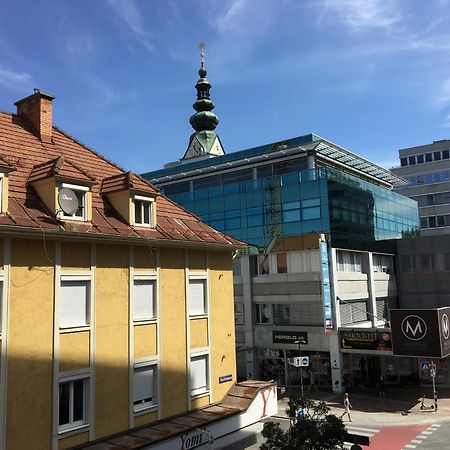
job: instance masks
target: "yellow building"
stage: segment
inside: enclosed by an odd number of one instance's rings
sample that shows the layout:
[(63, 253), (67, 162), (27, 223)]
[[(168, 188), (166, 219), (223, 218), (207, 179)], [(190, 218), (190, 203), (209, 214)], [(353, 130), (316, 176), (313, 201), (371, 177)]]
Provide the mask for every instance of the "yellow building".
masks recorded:
[(52, 96), (38, 92), (16, 103), (18, 114), (0, 113), (0, 253), (1, 311), (0, 412), (0, 449), (64, 449), (171, 416), (221, 400), (235, 379), (232, 253), (243, 244), (200, 222), (198, 218), (174, 204), (141, 178), (123, 170), (52, 125)]

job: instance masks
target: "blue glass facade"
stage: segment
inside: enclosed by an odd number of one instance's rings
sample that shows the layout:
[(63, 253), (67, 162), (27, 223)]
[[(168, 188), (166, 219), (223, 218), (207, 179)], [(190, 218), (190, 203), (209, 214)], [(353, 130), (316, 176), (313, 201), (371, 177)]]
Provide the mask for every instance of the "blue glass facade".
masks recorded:
[[(370, 242), (400, 237), (402, 232), (411, 230), (419, 226), (416, 202), (384, 188), (332, 168), (319, 167), (314, 169), (286, 172), (281, 175), (264, 177), (264, 172), (259, 173), (260, 178), (249, 180), (242, 169), (236, 179), (222, 179), (211, 177), (210, 187), (200, 188), (200, 185), (191, 192), (176, 193), (176, 186), (172, 185), (166, 192), (173, 200), (197, 215), (204, 221), (217, 229), (248, 243), (251, 247), (249, 251), (265, 253), (273, 250), (282, 251), (287, 246), (292, 249), (292, 238), (323, 233), (329, 235), (332, 245), (338, 247), (357, 248)], [(299, 243), (293, 247), (302, 248), (303, 244)]]

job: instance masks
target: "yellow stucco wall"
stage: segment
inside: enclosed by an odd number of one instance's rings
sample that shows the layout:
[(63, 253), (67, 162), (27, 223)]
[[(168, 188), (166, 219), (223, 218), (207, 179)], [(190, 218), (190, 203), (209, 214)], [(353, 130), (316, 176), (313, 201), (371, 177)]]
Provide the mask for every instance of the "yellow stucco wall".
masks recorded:
[(157, 324), (152, 324), (150, 325), (138, 325), (134, 326), (134, 357), (135, 359), (153, 356), (157, 354)]
[(209, 394), (204, 396), (192, 399), (191, 408), (194, 409), (200, 408), (206, 406), (210, 404), (210, 398)]
[(4, 240), (2, 239), (0, 239), (0, 270), (3, 270), (4, 260), (3, 262), (4, 256)]
[(156, 249), (151, 247), (150, 244), (146, 246), (134, 246), (134, 266), (135, 270), (156, 270)]
[(190, 319), (190, 350), (197, 348), (206, 347), (208, 346), (208, 319), (204, 318), (200, 319)]
[(190, 270), (202, 270), (202, 271), (206, 270), (206, 251), (202, 250), (189, 250), (188, 253), (188, 266)]
[(128, 366), (129, 362), (128, 327), (128, 279), (129, 275), (128, 264), (128, 246), (97, 245), (96, 294), (96, 336), (95, 343), (96, 377), (95, 381), (96, 403), (95, 411), (96, 417), (96, 438), (98, 438), (124, 430), (128, 428), (129, 395), (129, 379)]
[(78, 434), (61, 439), (58, 443), (58, 449), (61, 450), (67, 449), (72, 447), (86, 443), (89, 441), (89, 433), (87, 432), (83, 432), (85, 433)]
[(126, 223), (131, 223), (131, 210), (130, 205), (131, 201), (129, 190), (123, 191), (110, 194), (107, 195), (109, 201), (114, 208), (122, 217)]
[(9, 187), (9, 178), (6, 174), (3, 178), (2, 194), (1, 203), (1, 208), (2, 212), (7, 212), (8, 210)]
[(161, 406), (162, 416), (166, 417), (184, 412), (187, 408), (187, 364), (186, 354), (187, 350), (186, 331), (185, 268), (185, 250), (171, 249), (161, 249), (160, 253), (161, 269), (160, 273), (161, 295), (160, 301), (161, 341), (161, 387), (163, 401)]
[(45, 252), (42, 240), (13, 239), (11, 246), (11, 272), (8, 341), (8, 376), (6, 418), (6, 450), (29, 450), (31, 436), (34, 448), (49, 449), (51, 445), (52, 404), (52, 365), (54, 274), (53, 263), (47, 258), (54, 259), (54, 245), (47, 240)]
[(155, 411), (150, 413), (142, 415), (136, 416), (135, 415), (134, 422), (135, 427), (136, 427), (148, 424), (158, 420), (158, 415), (157, 411)]
[(77, 243), (69, 242), (61, 242), (61, 268), (64, 270), (90, 270), (91, 264), (91, 248), (90, 244)]
[[(232, 264), (231, 253), (227, 252), (210, 252), (209, 260), (210, 262), (210, 291), (211, 295), (210, 302), (211, 338), (211, 382), (213, 394), (212, 402), (220, 401), (229, 389), (232, 384), (236, 379), (235, 336), (234, 319), (233, 285)], [(232, 374), (233, 381), (220, 384), (218, 383), (219, 376)]]
[(57, 206), (57, 195), (58, 195), (56, 187), (56, 183), (54, 177), (46, 180), (33, 184), (33, 186), (40, 198), (45, 204), (49, 210), (53, 212), (57, 210), (56, 204)]
[(85, 368), (89, 367), (89, 360), (90, 350), (89, 346), (90, 342), (90, 331), (81, 331), (83, 332), (63, 333), (60, 336), (60, 366), (59, 371), (61, 372)]

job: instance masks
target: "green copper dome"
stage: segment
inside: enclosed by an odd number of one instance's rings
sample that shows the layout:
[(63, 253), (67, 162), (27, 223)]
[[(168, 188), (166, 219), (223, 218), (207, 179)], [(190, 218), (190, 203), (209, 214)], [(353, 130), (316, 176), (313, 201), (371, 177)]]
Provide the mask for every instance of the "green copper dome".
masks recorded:
[(206, 78), (207, 72), (204, 66), (203, 59), (198, 73), (200, 77), (195, 86), (197, 93), (197, 99), (193, 106), (193, 107), (197, 112), (190, 117), (189, 121), (191, 125), (196, 132), (205, 131), (213, 131), (219, 123), (219, 119), (217, 117), (212, 111), (215, 107), (214, 103), (210, 100), (210, 92), (211, 85)]

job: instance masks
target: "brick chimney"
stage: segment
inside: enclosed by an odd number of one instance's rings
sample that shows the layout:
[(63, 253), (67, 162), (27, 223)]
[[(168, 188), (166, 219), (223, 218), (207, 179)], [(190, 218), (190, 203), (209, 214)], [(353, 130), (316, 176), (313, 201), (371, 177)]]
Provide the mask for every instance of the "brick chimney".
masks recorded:
[(15, 104), (17, 108), (17, 115), (26, 117), (31, 123), (35, 131), (36, 136), (44, 143), (50, 143), (52, 140), (52, 100), (55, 98), (51, 95), (40, 92), (39, 89), (35, 89), (33, 94), (16, 102)]

